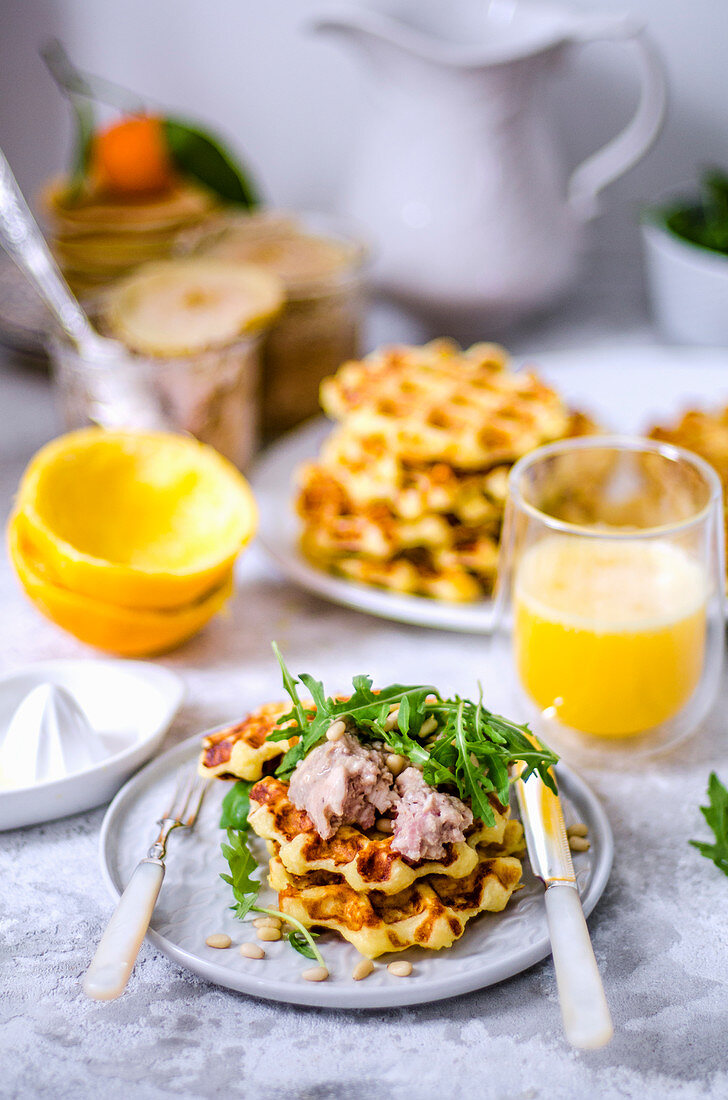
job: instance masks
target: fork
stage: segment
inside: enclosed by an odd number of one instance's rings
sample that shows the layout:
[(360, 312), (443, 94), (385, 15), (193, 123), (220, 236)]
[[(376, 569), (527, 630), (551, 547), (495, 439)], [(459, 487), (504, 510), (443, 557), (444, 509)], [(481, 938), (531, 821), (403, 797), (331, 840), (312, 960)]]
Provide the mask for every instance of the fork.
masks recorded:
[(158, 836), (145, 857), (139, 862), (121, 896), (83, 980), (82, 988), (89, 997), (98, 1000), (110, 1000), (119, 997), (124, 991), (149, 925), (165, 874), (166, 845), (170, 834), (177, 827), (191, 828), (195, 823), (209, 781), (193, 773), (181, 777), (169, 808), (157, 823), (161, 827)]

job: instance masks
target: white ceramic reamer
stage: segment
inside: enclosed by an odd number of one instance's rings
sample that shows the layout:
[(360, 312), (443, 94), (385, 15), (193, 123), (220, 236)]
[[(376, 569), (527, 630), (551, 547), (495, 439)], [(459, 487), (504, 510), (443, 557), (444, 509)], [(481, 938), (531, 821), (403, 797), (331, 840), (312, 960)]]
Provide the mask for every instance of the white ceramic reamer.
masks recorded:
[(142, 662), (106, 660), (43, 661), (0, 678), (0, 830), (43, 822), (84, 810), (108, 801), (128, 777), (156, 751), (181, 702), (184, 691), (179, 677), (167, 670)]

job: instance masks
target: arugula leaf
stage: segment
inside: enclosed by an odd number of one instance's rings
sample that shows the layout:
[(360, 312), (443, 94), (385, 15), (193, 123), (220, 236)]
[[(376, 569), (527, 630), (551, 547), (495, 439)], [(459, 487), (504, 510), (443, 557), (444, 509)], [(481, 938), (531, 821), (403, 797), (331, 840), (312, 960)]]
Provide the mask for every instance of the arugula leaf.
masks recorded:
[(230, 867), (231, 875), (221, 873), (220, 877), (231, 886), (236, 903), (233, 907), (238, 918), (242, 919), (254, 907), (262, 884), (250, 876), (259, 866), (246, 844), (246, 833), (228, 829), (227, 834), (228, 844), (222, 843), (222, 852)]
[(249, 794), (256, 781), (238, 780), (224, 797), (222, 804), (222, 813), (220, 823), (220, 828), (247, 831), (248, 827), (248, 816), (250, 808)]
[(717, 843), (713, 844), (694, 840), (688, 841), (705, 857), (711, 859), (724, 874), (728, 875), (728, 791), (719, 779), (716, 773), (712, 772), (709, 778), (707, 793), (710, 805), (699, 807), (714, 835)]
[[(549, 769), (559, 760), (556, 754), (536, 739), (527, 726), (519, 726), (484, 707), (481, 688), (478, 704), (458, 698), (444, 699), (432, 685), (392, 685), (376, 691), (369, 676), (361, 675), (352, 678), (353, 693), (346, 701), (327, 698), (323, 684), (306, 673), (295, 679), (287, 668), (275, 643), (273, 648), (281, 668), (285, 688), (293, 703), (293, 709), (279, 719), (278, 729), (268, 736), (277, 742), (297, 735), (299, 742), (285, 754), (275, 774), (286, 779), (298, 764), (324, 737), (331, 722), (339, 718), (355, 728), (360, 739), (378, 741), (422, 768), (425, 780), (432, 785), (454, 787), (460, 797), (471, 802), (474, 815), (490, 825), (495, 820), (489, 796), (495, 795), (504, 806), (508, 802), (510, 781), (509, 767), (517, 761), (525, 763), (524, 778), (536, 771), (553, 791), (556, 785)], [(310, 691), (316, 710), (306, 708), (301, 702), (295, 685), (300, 682)], [(435, 732), (423, 738), (422, 731), (426, 721), (434, 718)], [(396, 724), (390, 728), (389, 715), (398, 707)]]
[(231, 874), (220, 873), (220, 877), (231, 886), (236, 903), (233, 907), (236, 917), (243, 919), (252, 911), (274, 916), (293, 926), (293, 931), (286, 933), (286, 938), (293, 948), (301, 954), (318, 961), (320, 965), (325, 966), (323, 957), (314, 943), (317, 934), (311, 932), (297, 919), (278, 910), (260, 906), (256, 904), (261, 886), (260, 882), (252, 878), (252, 873), (259, 866), (247, 844), (247, 832), (227, 829), (228, 844), (221, 844), (222, 852), (229, 865)]
[(251, 209), (259, 205), (260, 199), (253, 184), (240, 165), (235, 162), (227, 150), (208, 132), (183, 120), (168, 117), (163, 120), (164, 132), (171, 156), (176, 166), (183, 174), (193, 177), (224, 200)]
[[(313, 959), (321, 959), (320, 955), (304, 933), (300, 929), (295, 929), (286, 934), (285, 938), (291, 947), (306, 958)], [(307, 930), (312, 940), (318, 938), (318, 933), (314, 933)]]

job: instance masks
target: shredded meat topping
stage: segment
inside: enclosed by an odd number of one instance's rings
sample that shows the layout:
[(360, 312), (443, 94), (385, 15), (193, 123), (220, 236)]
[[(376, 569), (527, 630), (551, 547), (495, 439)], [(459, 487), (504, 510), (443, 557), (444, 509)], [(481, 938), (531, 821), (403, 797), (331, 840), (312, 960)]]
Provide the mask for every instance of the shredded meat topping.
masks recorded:
[(445, 844), (464, 841), (465, 831), (473, 824), (473, 813), (459, 798), (438, 791), (426, 783), (421, 773), (415, 767), (407, 767), (396, 779), (397, 802), (394, 823), (392, 848), (411, 861), (442, 858), (445, 854)]
[(296, 807), (307, 812), (320, 836), (324, 839), (331, 838), (341, 824), (357, 825), (364, 829), (372, 827), (378, 815), (395, 805), (396, 795), (392, 787), (394, 777), (386, 766), (383, 752), (363, 745), (347, 732), (337, 741), (328, 741), (314, 748), (297, 766), (291, 777), (288, 797)]

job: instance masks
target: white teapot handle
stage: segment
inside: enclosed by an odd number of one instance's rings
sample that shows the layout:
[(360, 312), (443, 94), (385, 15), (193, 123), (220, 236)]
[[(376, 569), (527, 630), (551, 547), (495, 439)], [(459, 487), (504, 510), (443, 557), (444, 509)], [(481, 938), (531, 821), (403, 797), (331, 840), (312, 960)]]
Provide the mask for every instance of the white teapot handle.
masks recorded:
[(619, 134), (600, 149), (585, 159), (573, 172), (568, 182), (567, 194), (569, 203), (582, 220), (590, 220), (600, 211), (597, 196), (604, 187), (618, 178), (644, 155), (659, 133), (664, 117), (667, 98), (667, 86), (663, 68), (657, 53), (641, 25), (628, 17), (597, 19), (587, 21), (583, 27), (570, 37), (571, 41), (582, 43), (600, 40), (621, 41), (635, 56), (638, 65), (641, 87), (640, 99), (636, 113), (630, 122)]

